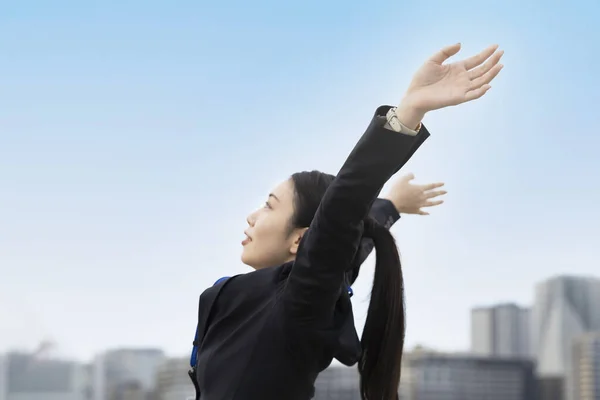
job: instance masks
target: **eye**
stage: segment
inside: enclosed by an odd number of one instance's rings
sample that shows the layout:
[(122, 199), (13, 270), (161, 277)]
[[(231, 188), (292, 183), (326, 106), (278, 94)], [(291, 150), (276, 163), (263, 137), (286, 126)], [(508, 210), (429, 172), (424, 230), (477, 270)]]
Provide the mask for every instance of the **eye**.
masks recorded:
[(272, 209), (272, 208), (268, 201), (264, 203), (264, 208)]

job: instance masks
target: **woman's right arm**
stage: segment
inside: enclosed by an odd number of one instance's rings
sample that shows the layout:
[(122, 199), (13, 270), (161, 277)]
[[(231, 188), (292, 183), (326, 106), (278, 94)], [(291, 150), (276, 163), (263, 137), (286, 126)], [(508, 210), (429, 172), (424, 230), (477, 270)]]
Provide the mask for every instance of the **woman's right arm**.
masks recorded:
[(283, 295), (283, 299), (287, 315), (300, 325), (317, 328), (329, 323), (343, 284), (345, 273), (351, 266), (359, 248), (363, 230), (363, 221), (368, 214), (372, 204), (384, 185), (408, 160), (429, 135), (424, 127), (414, 136), (394, 131), (386, 127), (386, 114), (391, 107), (380, 107), (366, 131), (353, 150), (325, 194), (313, 221), (303, 238)]
[(346, 161), (324, 196), (311, 225), (303, 237), (283, 295), (283, 302), (286, 314), (295, 322), (296, 327), (310, 327), (318, 329), (325, 329), (330, 326), (336, 302), (341, 292), (345, 274), (357, 253), (363, 230), (363, 222), (373, 202), (387, 180), (406, 163), (429, 135), (424, 127), (414, 136), (397, 132), (399, 123), (411, 129), (416, 129), (426, 112), (475, 100), (483, 96), (490, 88), (489, 84), (503, 68), (499, 61), (503, 54), (495, 44), (476, 55), (453, 63), (444, 63), (461, 49), (460, 43), (442, 48), (428, 59), (415, 74), (400, 106), (395, 110), (394, 131), (390, 130), (385, 117), (390, 107), (380, 107), (368, 128)]

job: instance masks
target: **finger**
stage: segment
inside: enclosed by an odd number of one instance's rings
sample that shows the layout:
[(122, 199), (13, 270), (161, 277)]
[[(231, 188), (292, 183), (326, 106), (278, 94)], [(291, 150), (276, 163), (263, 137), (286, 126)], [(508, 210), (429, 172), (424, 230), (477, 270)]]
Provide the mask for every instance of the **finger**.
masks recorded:
[(437, 64), (441, 64), (449, 58), (453, 56), (458, 53), (461, 47), (461, 43), (456, 43), (456, 44), (444, 47), (432, 56), (430, 57), (429, 61), (433, 62)]
[(423, 191), (427, 191), (438, 188), (444, 186), (444, 183), (442, 182), (438, 182), (440, 183), (434, 183), (423, 185), (421, 187)]
[(481, 98), (491, 87), (490, 85), (483, 85), (483, 86), (477, 89), (467, 92), (464, 97), (463, 103)]
[(478, 54), (469, 58), (464, 61), (464, 65), (467, 70), (469, 70), (480, 65), (492, 55), (497, 49), (499, 45), (492, 45), (487, 48)]
[(482, 76), (492, 69), (496, 65), (498, 64), (504, 53), (504, 51), (498, 51), (491, 56), (483, 65), (469, 71), (468, 75), (471, 80), (473, 80)]
[(405, 182), (407, 182), (411, 181), (415, 179), (415, 177), (413, 173), (409, 173), (409, 174), (402, 176), (401, 180)]
[(470, 86), (470, 90), (474, 90), (479, 88), (483, 86), (484, 85), (489, 84), (499, 73), (502, 70), (503, 66), (502, 64), (497, 64), (499, 65), (494, 66), (490, 71), (481, 77), (476, 79), (471, 82)]
[(430, 214), (424, 211), (420, 210), (416, 213), (419, 215), (423, 215), (425, 216), (430, 215)]
[(421, 206), (423, 207), (430, 207), (437, 206), (444, 203), (443, 199), (438, 201), (428, 201), (424, 203), (425, 204)]
[(433, 191), (425, 193), (425, 198), (428, 199), (434, 198), (439, 196), (447, 194), (447, 192), (445, 191)]

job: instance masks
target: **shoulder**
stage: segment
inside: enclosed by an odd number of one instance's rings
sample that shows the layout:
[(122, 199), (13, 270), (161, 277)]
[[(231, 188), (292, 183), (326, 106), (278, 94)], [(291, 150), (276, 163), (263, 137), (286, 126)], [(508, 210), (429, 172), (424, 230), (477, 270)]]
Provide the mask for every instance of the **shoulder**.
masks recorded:
[(224, 276), (226, 277), (219, 278), (213, 285), (213, 286), (217, 286), (217, 285), (226, 281), (231, 277), (227, 276)]
[(288, 276), (291, 268), (291, 263), (287, 263), (276, 267), (267, 268), (233, 276), (225, 276), (216, 280), (213, 285), (205, 289), (200, 297), (201, 300), (208, 299), (223, 295), (227, 298), (229, 294), (235, 293), (235, 297), (243, 296), (245, 292), (252, 295), (261, 294), (266, 295), (281, 284), (284, 283)]

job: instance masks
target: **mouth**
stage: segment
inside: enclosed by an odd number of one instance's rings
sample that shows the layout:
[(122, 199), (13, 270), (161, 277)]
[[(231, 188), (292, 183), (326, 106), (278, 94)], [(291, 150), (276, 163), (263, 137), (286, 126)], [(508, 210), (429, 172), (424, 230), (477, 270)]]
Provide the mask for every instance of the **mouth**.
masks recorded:
[(246, 236), (246, 238), (241, 242), (242, 246), (245, 246), (252, 241), (252, 239), (245, 231), (244, 233)]

